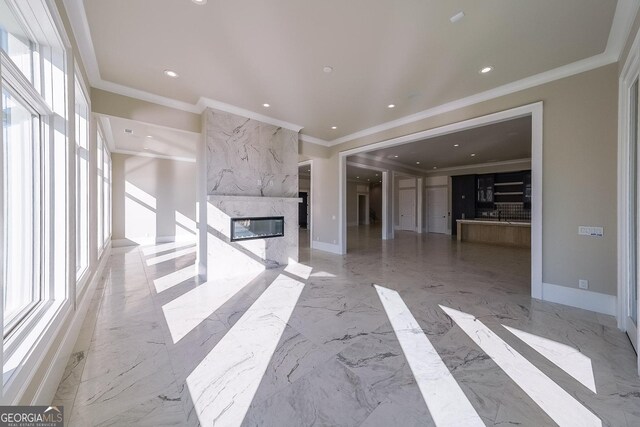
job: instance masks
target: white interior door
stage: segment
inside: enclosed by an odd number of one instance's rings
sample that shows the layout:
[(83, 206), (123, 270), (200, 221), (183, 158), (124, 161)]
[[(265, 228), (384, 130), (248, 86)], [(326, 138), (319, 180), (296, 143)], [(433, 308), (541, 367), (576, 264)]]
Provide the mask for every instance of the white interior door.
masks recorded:
[(399, 194), (399, 228), (402, 230), (415, 231), (416, 217), (416, 200), (415, 189), (400, 189)]
[(447, 197), (448, 193), (446, 187), (427, 188), (427, 212), (428, 232), (433, 233), (447, 233), (447, 216), (448, 202)]

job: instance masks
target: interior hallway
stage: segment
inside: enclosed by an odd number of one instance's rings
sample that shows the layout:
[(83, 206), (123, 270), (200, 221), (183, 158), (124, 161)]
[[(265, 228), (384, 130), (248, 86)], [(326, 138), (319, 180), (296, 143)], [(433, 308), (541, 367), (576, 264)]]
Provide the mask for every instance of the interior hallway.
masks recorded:
[[(574, 421), (585, 420), (593, 425), (640, 426), (640, 381), (637, 377), (635, 355), (625, 335), (616, 328), (615, 318), (529, 298), (529, 251), (457, 242), (448, 236), (397, 232), (395, 240), (381, 241), (373, 228), (349, 228), (350, 254), (343, 257), (308, 249), (308, 245), (300, 244), (301, 266), (266, 271), (255, 278), (198, 285), (191, 268), (196, 259), (189, 246), (159, 245), (155, 247), (114, 249), (107, 272), (96, 294), (53, 404), (64, 404), (70, 425), (199, 425), (240, 425), (291, 426), (320, 425), (346, 426), (435, 425), (434, 419), (460, 414), (459, 406), (468, 398), (470, 418), (474, 411), (485, 425), (562, 426), (562, 411)], [(445, 365), (437, 378), (453, 377), (438, 386), (435, 397), (419, 387), (427, 371), (439, 362), (424, 366), (429, 341)], [(298, 299), (264, 298), (277, 287), (302, 290)], [(572, 368), (553, 363), (555, 353), (571, 361)], [(459, 388), (465, 395), (460, 400), (446, 387)], [(275, 338), (272, 352), (263, 351), (270, 336)], [(482, 333), (490, 340), (474, 342)], [(288, 312), (279, 305), (294, 304)], [(231, 285), (235, 291), (219, 293)], [(511, 352), (506, 356), (499, 351), (506, 348)], [(411, 327), (413, 317), (420, 328)]]

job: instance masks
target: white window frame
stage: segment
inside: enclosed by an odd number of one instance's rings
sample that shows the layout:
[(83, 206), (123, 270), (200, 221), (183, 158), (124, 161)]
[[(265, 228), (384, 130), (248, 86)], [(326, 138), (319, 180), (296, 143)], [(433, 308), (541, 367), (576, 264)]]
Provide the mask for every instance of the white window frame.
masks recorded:
[[(39, 116), (42, 130), (40, 136), (44, 159), (42, 170), (43, 189), (40, 209), (43, 220), (42, 251), (42, 267), (43, 271), (42, 300), (5, 339), (0, 353), (3, 367), (2, 404), (16, 404), (35, 374), (60, 327), (67, 312), (71, 309), (70, 297), (74, 296), (75, 286), (71, 287), (71, 277), (75, 278), (75, 246), (70, 240), (75, 240), (73, 188), (75, 150), (72, 151), (74, 130), (72, 126), (74, 110), (73, 91), (69, 86), (73, 79), (73, 67), (70, 42), (65, 32), (64, 25), (52, 0), (8, 0), (19, 15), (27, 30), (35, 35), (37, 62), (34, 68), (36, 72), (33, 83), (24, 76), (4, 52), (0, 52), (0, 73), (4, 83), (35, 109)], [(53, 63), (60, 67), (61, 73), (47, 73)], [(4, 278), (4, 262), (0, 262), (0, 278)], [(63, 196), (54, 193), (59, 189), (64, 192)], [(62, 169), (65, 175), (59, 174)]]
[[(75, 85), (79, 86), (82, 92), (80, 95), (86, 103), (87, 109), (86, 149), (79, 146), (78, 135), (75, 135), (74, 142), (77, 163), (77, 158), (82, 150), (86, 150), (87, 172), (86, 181), (84, 190), (86, 199), (87, 211), (84, 213), (86, 222), (86, 231), (87, 235), (84, 243), (86, 250), (86, 264), (80, 273), (76, 265), (76, 294), (80, 293), (88, 281), (92, 269), (91, 256), (91, 240), (90, 236), (91, 230), (91, 199), (90, 195), (91, 191), (91, 120), (91, 106), (89, 92), (76, 63), (74, 68), (75, 72), (74, 87), (74, 98), (78, 98), (75, 92)], [(77, 192), (77, 180), (81, 178), (79, 171), (79, 164), (76, 164), (74, 169), (76, 176), (76, 183), (75, 188)], [(76, 207), (75, 205), (76, 213), (81, 208), (78, 204), (78, 194), (76, 194)], [(82, 249), (76, 246), (76, 252)], [(74, 102), (74, 111), (75, 107), (76, 102)], [(77, 223), (75, 228), (77, 231)]]

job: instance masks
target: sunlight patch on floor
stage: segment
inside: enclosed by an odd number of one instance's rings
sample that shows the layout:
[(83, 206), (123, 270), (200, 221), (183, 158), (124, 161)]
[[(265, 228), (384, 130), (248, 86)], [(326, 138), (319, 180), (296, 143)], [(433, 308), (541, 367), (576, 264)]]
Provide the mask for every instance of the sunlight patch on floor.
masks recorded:
[(258, 275), (248, 275), (234, 278), (213, 280), (204, 283), (162, 306), (163, 312), (174, 344), (178, 342), (239, 292)]
[(479, 320), (472, 315), (447, 307), (439, 305), (447, 314), (529, 397), (560, 426), (602, 427), (602, 423), (600, 419), (509, 345), (499, 337)]
[(280, 274), (187, 378), (187, 384), (201, 425), (213, 425), (236, 426), (241, 425), (261, 381), (302, 291), (305, 284)]
[(154, 280), (153, 281), (155, 288), (157, 293), (160, 293), (196, 276), (196, 268), (195, 263), (184, 268)]
[(485, 425), (429, 340), (426, 336), (400, 296), (396, 291), (375, 285), (376, 290), (414, 376), (422, 395), (436, 426), (441, 427), (472, 426), (481, 426)]

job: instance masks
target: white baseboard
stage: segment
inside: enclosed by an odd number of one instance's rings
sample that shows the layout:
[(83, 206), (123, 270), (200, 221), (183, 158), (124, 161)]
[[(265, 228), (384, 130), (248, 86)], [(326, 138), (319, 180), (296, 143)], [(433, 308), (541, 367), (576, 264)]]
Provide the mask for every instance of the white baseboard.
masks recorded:
[[(97, 285), (102, 276), (111, 252), (111, 246), (106, 247), (97, 268), (90, 281), (86, 284), (87, 288), (81, 301), (74, 312), (68, 313), (73, 318), (68, 322), (61, 322), (62, 329), (57, 330), (53, 336), (63, 335), (45, 374), (41, 379), (33, 378), (32, 381), (40, 381), (30, 405), (48, 405), (52, 402), (67, 365), (69, 359), (72, 353)], [(38, 366), (46, 361), (46, 354), (50, 354), (52, 349), (50, 349), (43, 354)], [(53, 337), (52, 342), (57, 341)]]
[(548, 283), (542, 283), (542, 300), (550, 302), (558, 303), (574, 307), (614, 316), (616, 315), (617, 300), (616, 296), (575, 288), (572, 288)]
[(342, 255), (340, 248), (340, 246), (336, 244), (331, 244), (323, 242), (317, 241), (312, 241), (311, 247), (318, 250), (335, 254)]

